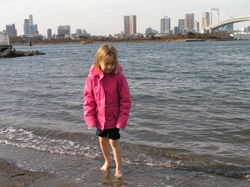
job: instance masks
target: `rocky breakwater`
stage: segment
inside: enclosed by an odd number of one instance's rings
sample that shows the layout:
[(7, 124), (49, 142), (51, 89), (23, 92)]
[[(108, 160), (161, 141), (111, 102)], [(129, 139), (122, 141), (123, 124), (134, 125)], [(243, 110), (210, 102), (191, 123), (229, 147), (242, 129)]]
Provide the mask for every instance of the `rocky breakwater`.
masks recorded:
[(12, 49), (6, 49), (0, 52), (0, 58), (8, 58), (15, 57), (30, 56), (40, 55), (44, 55), (45, 53), (37, 51), (39, 50), (33, 51), (19, 51), (14, 48), (10, 48)]

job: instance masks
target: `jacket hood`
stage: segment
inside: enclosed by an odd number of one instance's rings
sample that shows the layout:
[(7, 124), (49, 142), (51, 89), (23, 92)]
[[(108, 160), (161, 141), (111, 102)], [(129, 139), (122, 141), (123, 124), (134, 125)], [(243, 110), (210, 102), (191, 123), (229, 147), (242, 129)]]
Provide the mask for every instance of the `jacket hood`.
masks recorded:
[[(89, 68), (89, 75), (92, 76), (103, 77), (104, 75), (104, 74), (101, 70), (97, 68), (93, 65)], [(117, 72), (115, 72), (111, 73), (114, 75), (118, 75), (122, 74), (122, 70), (123, 71), (121, 66), (122, 65), (118, 64)]]

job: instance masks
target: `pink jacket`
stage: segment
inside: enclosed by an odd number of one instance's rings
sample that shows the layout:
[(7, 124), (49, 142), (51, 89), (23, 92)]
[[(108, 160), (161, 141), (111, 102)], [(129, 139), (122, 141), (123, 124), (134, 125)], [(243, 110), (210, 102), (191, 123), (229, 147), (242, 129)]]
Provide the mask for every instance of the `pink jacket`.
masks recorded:
[(131, 106), (131, 102), (129, 89), (126, 78), (122, 73), (122, 69), (119, 65), (117, 74), (114, 73), (110, 75), (105, 74), (100, 70), (93, 65), (89, 68), (89, 74), (87, 77), (86, 81), (83, 95), (84, 99), (84, 106), (83, 104), (84, 112), (84, 119), (88, 127), (89, 128), (96, 127), (102, 130), (107, 129), (115, 128), (119, 128), (124, 129), (128, 120), (130, 110)]

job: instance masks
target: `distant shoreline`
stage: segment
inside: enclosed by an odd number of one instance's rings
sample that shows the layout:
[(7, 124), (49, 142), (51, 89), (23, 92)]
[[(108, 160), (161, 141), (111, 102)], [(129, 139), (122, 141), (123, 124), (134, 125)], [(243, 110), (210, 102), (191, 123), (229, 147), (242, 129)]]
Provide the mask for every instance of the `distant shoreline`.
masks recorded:
[[(188, 38), (185, 38), (181, 39), (153, 39), (155, 40), (149, 39), (140, 39), (116, 40), (100, 40), (88, 42), (85, 44), (81, 44), (81, 41), (77, 40), (65, 41), (55, 41), (51, 40), (41, 41), (32, 42), (33, 45), (40, 45), (59, 44), (74, 44), (89, 45), (99, 43), (106, 43), (110, 42), (119, 43), (136, 43), (155, 42), (198, 42), (209, 41), (213, 42), (220, 41), (235, 41), (232, 39), (196, 39)], [(12, 45), (29, 45), (26, 43), (12, 43)]]
[(221, 33), (207, 34), (193, 33), (191, 32), (186, 34), (166, 35), (162, 36), (154, 35), (149, 35), (138, 37), (119, 38), (100, 36), (92, 36), (73, 39), (69, 38), (57, 39), (59, 38), (45, 39), (44, 39), (40, 37), (35, 37), (31, 38), (27, 37), (21, 37), (11, 38), (9, 42), (13, 45), (32, 45), (53, 44), (76, 44), (78, 43), (83, 45), (96, 43), (117, 42), (131, 43), (135, 42), (139, 43), (142, 42), (190, 42), (211, 41), (222, 41), (235, 40), (227, 33)]

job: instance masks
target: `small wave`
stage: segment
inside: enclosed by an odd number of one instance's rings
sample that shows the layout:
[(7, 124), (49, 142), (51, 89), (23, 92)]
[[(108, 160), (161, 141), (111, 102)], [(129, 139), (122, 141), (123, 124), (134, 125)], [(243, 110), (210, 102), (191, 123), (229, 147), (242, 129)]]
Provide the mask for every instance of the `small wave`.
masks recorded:
[[(131, 165), (135, 165), (153, 167), (169, 168), (182, 170), (195, 171), (235, 178), (246, 179), (250, 174), (250, 169), (249, 165), (244, 166), (226, 162), (216, 158), (212, 158), (208, 154), (207, 156), (195, 155), (191, 151), (172, 148), (163, 148), (145, 145), (140, 145), (127, 142), (122, 142), (121, 146), (123, 150), (123, 163)], [(90, 135), (86, 135), (82, 133), (63, 132), (45, 129), (41, 129), (31, 130), (12, 127), (0, 129), (0, 143), (3, 144), (14, 146), (21, 148), (25, 148), (48, 152), (52, 154), (60, 154), (86, 157), (96, 159), (101, 159), (101, 153), (97, 143), (90, 142), (94, 140), (90, 138)]]
[(0, 143), (8, 145), (10, 145), (23, 148), (27, 148), (36, 149), (36, 150), (49, 152), (55, 154), (63, 154), (76, 155), (88, 157), (93, 158), (98, 158), (100, 154), (98, 148), (95, 146), (85, 145), (87, 144), (81, 144), (70, 140), (62, 139), (53, 139), (37, 135), (36, 135), (30, 131), (25, 130), (21, 128), (17, 129), (12, 127), (8, 127), (8, 128), (0, 130)]
[(123, 147), (128, 150), (129, 149), (136, 153), (141, 153), (133, 155), (133, 160), (126, 159), (125, 162), (129, 164), (136, 165), (140, 165), (157, 167), (170, 168), (181, 170), (202, 172), (210, 174), (218, 175), (231, 178), (244, 179), (249, 179), (250, 169), (249, 162), (245, 162), (245, 165), (228, 162), (227, 159), (216, 156), (212, 157), (209, 155), (197, 155), (187, 150), (178, 149), (172, 148), (163, 148), (155, 147), (144, 145), (137, 145), (129, 143), (126, 143)]

